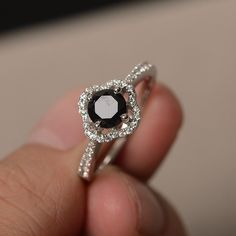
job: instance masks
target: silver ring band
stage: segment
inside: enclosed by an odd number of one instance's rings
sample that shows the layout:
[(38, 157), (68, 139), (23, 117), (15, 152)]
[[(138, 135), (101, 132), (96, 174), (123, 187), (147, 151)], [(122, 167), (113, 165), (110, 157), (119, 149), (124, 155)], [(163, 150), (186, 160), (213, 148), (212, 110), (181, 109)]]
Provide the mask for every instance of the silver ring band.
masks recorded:
[[(78, 170), (79, 176), (88, 181), (92, 179), (97, 169), (101, 169), (108, 164), (114, 161), (117, 154), (125, 142), (127, 136), (133, 133), (138, 126), (141, 118), (140, 112), (140, 108), (144, 103), (146, 99), (149, 95), (156, 76), (156, 67), (146, 62), (138, 64), (124, 80), (113, 80), (99, 86), (96, 85), (88, 88), (81, 94), (78, 104), (80, 113), (82, 117), (85, 135), (88, 137), (89, 141), (80, 162)], [(144, 84), (144, 88), (140, 88), (142, 95), (138, 105), (135, 88), (139, 84)], [(112, 143), (112, 148), (102, 148), (102, 143), (108, 143)], [(126, 113), (122, 114), (120, 119), (116, 114), (120, 114), (125, 105)], [(112, 104), (104, 108), (103, 105), (106, 99)], [(116, 120), (110, 117), (114, 114), (110, 112), (114, 112)], [(120, 105), (124, 99), (126, 104), (122, 106)], [(105, 112), (104, 117), (100, 112)], [(110, 127), (112, 123), (114, 123), (114, 127)], [(116, 95), (118, 100), (116, 102)]]

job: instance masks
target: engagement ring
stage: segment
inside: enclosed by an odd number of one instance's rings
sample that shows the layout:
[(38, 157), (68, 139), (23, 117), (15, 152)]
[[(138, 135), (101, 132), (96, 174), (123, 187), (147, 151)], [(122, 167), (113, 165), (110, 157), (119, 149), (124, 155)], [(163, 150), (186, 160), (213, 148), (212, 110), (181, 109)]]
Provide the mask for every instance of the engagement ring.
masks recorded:
[[(150, 93), (156, 74), (156, 70), (154, 66), (146, 62), (138, 64), (124, 80), (112, 80), (99, 86), (97, 85), (87, 88), (85, 90), (81, 95), (78, 103), (79, 111), (82, 117), (84, 132), (89, 140), (78, 169), (78, 173), (83, 179), (90, 180), (92, 179), (96, 170), (101, 168), (113, 161), (118, 151), (124, 142), (125, 138), (136, 130), (140, 122), (141, 116), (141, 109), (144, 102)], [(117, 143), (119, 137), (120, 142)], [(106, 143), (108, 145), (101, 145)]]

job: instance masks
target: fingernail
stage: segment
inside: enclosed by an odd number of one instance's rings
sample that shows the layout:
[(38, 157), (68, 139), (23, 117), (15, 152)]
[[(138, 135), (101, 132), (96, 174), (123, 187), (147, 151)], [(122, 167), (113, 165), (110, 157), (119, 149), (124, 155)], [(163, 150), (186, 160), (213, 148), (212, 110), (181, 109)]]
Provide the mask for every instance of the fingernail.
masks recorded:
[(164, 217), (163, 208), (161, 204), (158, 200), (156, 196), (152, 193), (150, 189), (143, 184), (136, 181), (135, 181), (131, 183), (133, 184), (129, 184), (130, 194), (131, 192), (131, 197), (133, 200), (136, 206), (138, 212), (137, 225), (137, 230), (140, 235), (156, 236), (157, 235), (162, 231), (164, 224)]
[(56, 103), (47, 113), (41, 120), (38, 125), (34, 128), (28, 140), (28, 143), (37, 143), (45, 145), (62, 150), (65, 150), (71, 148), (76, 145), (80, 143), (84, 137), (81, 123), (82, 125), (81, 119), (77, 111), (76, 106), (79, 95), (82, 91), (80, 90), (70, 93)]

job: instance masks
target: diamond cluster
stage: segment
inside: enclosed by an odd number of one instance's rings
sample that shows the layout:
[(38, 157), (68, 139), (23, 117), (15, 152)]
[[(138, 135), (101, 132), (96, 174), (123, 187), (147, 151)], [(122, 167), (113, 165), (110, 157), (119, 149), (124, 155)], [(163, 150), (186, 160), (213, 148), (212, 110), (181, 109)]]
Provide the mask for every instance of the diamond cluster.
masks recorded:
[[(89, 139), (101, 143), (105, 142), (109, 142), (117, 138), (121, 138), (126, 136), (132, 133), (137, 127), (139, 123), (140, 119), (140, 110), (137, 104), (136, 99), (136, 93), (133, 85), (124, 80), (113, 80), (99, 86), (93, 86), (88, 88), (81, 94), (78, 105), (79, 105), (79, 111), (82, 117), (85, 134)], [(115, 127), (111, 128), (108, 132), (104, 133), (99, 130), (91, 120), (88, 113), (88, 105), (93, 96), (93, 94), (103, 90), (109, 89), (113, 89), (118, 88), (128, 95), (127, 104), (132, 114), (132, 118), (126, 123), (125, 127)]]
[(135, 66), (131, 72), (125, 79), (125, 81), (136, 86), (136, 84), (140, 82), (140, 80), (146, 77), (151, 77), (155, 78), (156, 74), (156, 67), (151, 64), (147, 62), (143, 62)]

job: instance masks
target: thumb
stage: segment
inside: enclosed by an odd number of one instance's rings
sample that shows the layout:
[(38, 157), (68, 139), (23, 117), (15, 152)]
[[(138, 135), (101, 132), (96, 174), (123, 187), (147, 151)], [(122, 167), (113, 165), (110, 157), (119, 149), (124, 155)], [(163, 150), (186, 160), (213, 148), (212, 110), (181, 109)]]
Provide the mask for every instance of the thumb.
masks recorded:
[[(68, 151), (64, 151), (50, 147), (51, 143), (47, 143), (46, 138), (40, 142), (39, 138), (37, 143), (25, 145), (0, 162), (0, 235), (10, 236), (36, 236), (41, 235), (46, 236), (59, 235), (57, 236), (70, 235), (78, 235), (82, 226), (85, 204), (85, 190), (83, 182), (77, 175), (77, 169), (84, 146), (85, 145), (81, 145)], [(49, 116), (55, 116), (54, 112), (49, 111), (46, 119), (51, 120)], [(44, 123), (45, 126), (49, 124)]]

